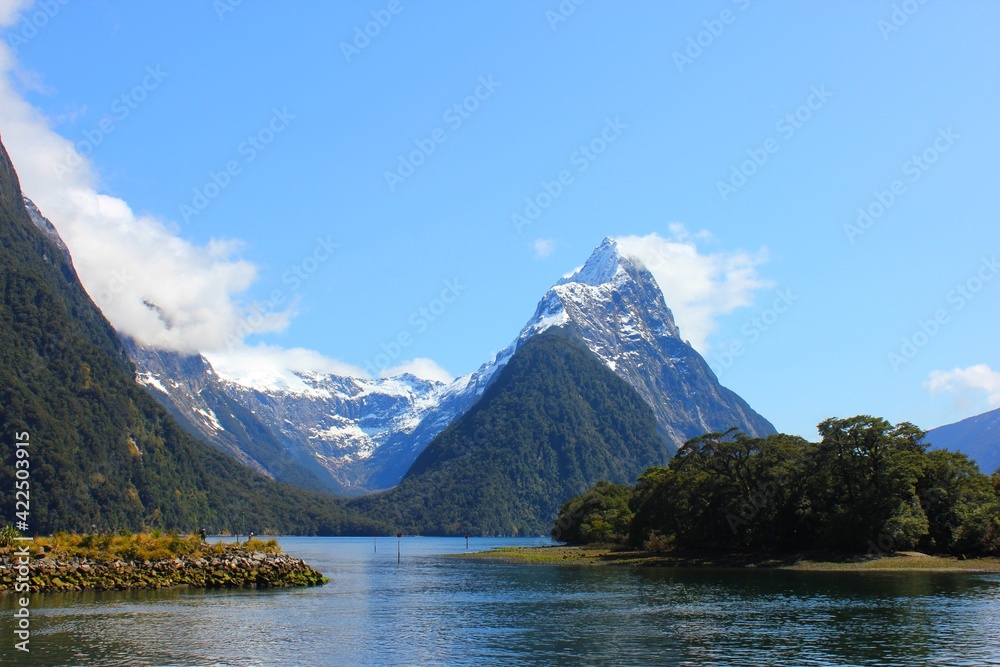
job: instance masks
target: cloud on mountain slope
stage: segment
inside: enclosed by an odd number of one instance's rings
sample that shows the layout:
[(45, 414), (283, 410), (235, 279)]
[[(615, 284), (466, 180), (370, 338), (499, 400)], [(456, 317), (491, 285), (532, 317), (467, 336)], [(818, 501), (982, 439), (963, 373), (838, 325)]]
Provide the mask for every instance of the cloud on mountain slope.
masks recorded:
[(740, 250), (732, 251), (703, 252), (697, 242), (711, 240), (708, 232), (691, 233), (683, 224), (672, 223), (667, 239), (655, 233), (644, 236), (627, 236), (615, 237), (625, 254), (639, 259), (650, 271), (663, 291), (666, 302), (673, 312), (682, 336), (704, 355), (708, 347), (707, 339), (716, 328), (719, 318), (741, 307), (751, 305), (757, 292), (762, 289), (773, 287), (773, 283), (762, 278), (757, 268), (767, 260), (767, 252), (763, 249), (753, 253)]

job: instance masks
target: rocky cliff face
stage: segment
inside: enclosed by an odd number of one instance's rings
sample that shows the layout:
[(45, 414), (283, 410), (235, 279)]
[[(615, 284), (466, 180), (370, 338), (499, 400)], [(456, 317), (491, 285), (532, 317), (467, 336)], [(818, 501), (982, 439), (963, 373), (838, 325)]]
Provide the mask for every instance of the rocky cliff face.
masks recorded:
[(457, 381), (449, 385), (405, 375), (386, 379), (369, 379), (301, 372), (290, 378), (240, 378), (218, 373), (204, 356), (161, 351), (129, 342), (127, 349), (137, 368), (137, 381), (146, 386), (192, 432), (249, 465), (281, 481), (310, 486), (318, 485), (348, 496), (395, 485), (425, 445), (477, 399), (475, 383)]
[(724, 431), (734, 426), (753, 436), (765, 436), (776, 432), (774, 427), (736, 394), (722, 386), (702, 356), (684, 341), (655, 279), (638, 259), (627, 256), (613, 239), (606, 239), (581, 269), (552, 288), (543, 299), (522, 337), (553, 327), (562, 328), (581, 341), (617, 374), (639, 392), (656, 414), (660, 431), (677, 447), (687, 440), (709, 431)]

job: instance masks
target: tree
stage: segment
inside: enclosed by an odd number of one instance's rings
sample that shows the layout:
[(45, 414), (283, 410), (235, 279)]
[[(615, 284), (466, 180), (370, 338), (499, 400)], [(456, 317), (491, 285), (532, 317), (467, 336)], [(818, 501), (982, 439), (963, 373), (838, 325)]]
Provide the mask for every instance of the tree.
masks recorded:
[[(688, 441), (666, 467), (651, 468), (640, 476), (628, 503), (634, 515), (629, 528), (629, 544), (645, 548), (652, 542), (667, 548), (752, 551), (773, 550), (789, 552), (818, 549), (852, 552), (883, 552), (916, 547), (952, 553), (995, 553), (1000, 550), (1000, 471), (988, 478), (963, 454), (941, 451), (927, 452), (923, 431), (908, 423), (894, 424), (868, 415), (844, 419), (828, 419), (818, 426), (823, 441), (811, 444), (801, 438), (781, 434), (755, 439), (738, 432), (710, 433)], [(584, 505), (580, 498), (563, 505), (565, 514)]]
[(552, 530), (553, 539), (571, 544), (605, 543), (620, 542), (627, 536), (633, 515), (628, 503), (634, 487), (626, 485), (619, 485), (604, 481), (600, 481), (585, 493), (566, 502), (561, 508)]
[(818, 452), (820, 467), (813, 494), (818, 508), (822, 514), (819, 539), (822, 547), (853, 550), (865, 547), (871, 541), (882, 543), (889, 539), (894, 549), (914, 546), (920, 527), (926, 520), (922, 509), (911, 502), (916, 493), (916, 483), (923, 473), (925, 444), (921, 444), (924, 432), (907, 422), (895, 426), (883, 419), (865, 415), (846, 419), (828, 419), (818, 426), (822, 438)]
[(994, 551), (1000, 546), (1000, 522), (996, 489), (992, 480), (980, 471), (977, 465), (964, 454), (937, 449), (926, 454), (926, 466), (917, 488), (928, 522), (928, 532), (922, 544), (930, 550), (963, 553), (980, 553)]
[(752, 438), (733, 429), (725, 433), (710, 433), (686, 442), (667, 468), (651, 469), (640, 478), (631, 503), (635, 516), (629, 540), (638, 547), (654, 531), (675, 537), (678, 546), (693, 548), (758, 549), (790, 548), (804, 539), (800, 530), (803, 515), (809, 509), (806, 497), (808, 473), (816, 446), (800, 438), (786, 435)]

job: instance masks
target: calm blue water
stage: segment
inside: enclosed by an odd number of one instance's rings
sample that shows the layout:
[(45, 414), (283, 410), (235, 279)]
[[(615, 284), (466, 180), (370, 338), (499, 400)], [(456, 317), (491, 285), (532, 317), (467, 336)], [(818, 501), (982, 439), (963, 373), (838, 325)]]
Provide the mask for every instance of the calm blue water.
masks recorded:
[[(487, 563), (441, 558), (440, 554), (464, 551), (464, 539), (404, 538), (401, 564), (397, 566), (395, 539), (380, 539), (376, 555), (370, 538), (282, 538), (283, 549), (309, 561), (333, 580), (325, 587), (304, 590), (211, 592), (181, 591), (57, 595), (34, 598), (31, 655), (13, 655), (10, 597), (0, 600), (0, 664), (129, 666), (164, 665), (274, 666), (435, 665), (1000, 665), (1000, 576), (974, 574), (761, 572), (576, 567)], [(544, 540), (472, 539), (473, 548), (548, 543)]]

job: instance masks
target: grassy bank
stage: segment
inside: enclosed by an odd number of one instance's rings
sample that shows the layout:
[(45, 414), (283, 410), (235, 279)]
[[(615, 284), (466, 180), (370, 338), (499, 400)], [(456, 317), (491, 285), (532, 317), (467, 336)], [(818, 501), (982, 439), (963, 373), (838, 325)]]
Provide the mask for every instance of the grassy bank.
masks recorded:
[(616, 546), (591, 545), (579, 547), (566, 546), (546, 547), (512, 547), (458, 556), (478, 560), (531, 564), (555, 564), (589, 566), (699, 567), (706, 568), (764, 568), (817, 571), (949, 571), (1000, 572), (1000, 557), (963, 559), (947, 556), (935, 556), (912, 552), (905, 552), (874, 558), (866, 558), (830, 553), (784, 554), (715, 554), (677, 553), (663, 554), (626, 550)]
[[(237, 545), (223, 542), (211, 544), (202, 541), (199, 535), (160, 534), (156, 532), (148, 534), (80, 534), (61, 532), (49, 537), (37, 537), (26, 543), (31, 556), (44, 554), (54, 558), (69, 558), (76, 557), (100, 560), (159, 560), (167, 558), (184, 556), (195, 557), (213, 557), (222, 555)], [(244, 541), (240, 546), (245, 551), (278, 554), (281, 546), (273, 539), (266, 541), (253, 539), (248, 543)], [(23, 543), (11, 541), (6, 548), (0, 548), (0, 554), (8, 553), (14, 548), (20, 547)]]
[(175, 587), (220, 588), (256, 587), (261, 588), (322, 585), (328, 582), (321, 574), (301, 560), (282, 553), (276, 540), (209, 544), (202, 542), (199, 536), (145, 534), (133, 535), (84, 535), (60, 533), (51, 537), (41, 537), (0, 548), (0, 593), (99, 590), (154, 589)]

